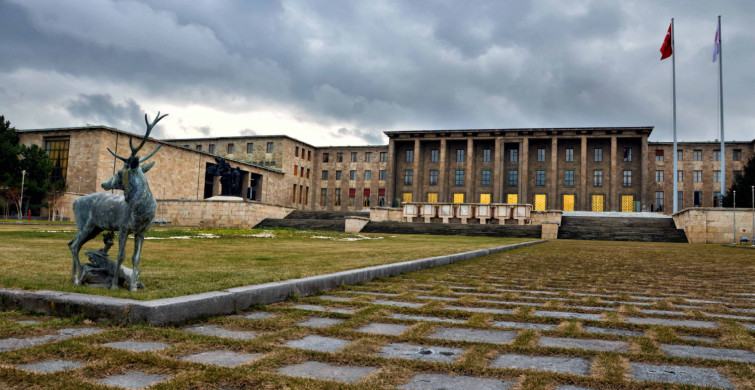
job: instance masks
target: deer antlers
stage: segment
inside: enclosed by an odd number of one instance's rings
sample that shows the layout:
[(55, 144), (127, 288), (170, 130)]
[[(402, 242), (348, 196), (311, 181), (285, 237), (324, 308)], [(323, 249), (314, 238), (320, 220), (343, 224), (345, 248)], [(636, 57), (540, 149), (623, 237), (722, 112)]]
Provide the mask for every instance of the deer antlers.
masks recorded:
[[(145, 114), (145, 122), (147, 126), (146, 132), (140, 144), (135, 148), (132, 142), (133, 138), (129, 135), (129, 144), (131, 151), (131, 155), (127, 158), (122, 157), (117, 155), (113, 151), (108, 148), (107, 149), (113, 156), (121, 160), (125, 163), (128, 163), (135, 157), (138, 152), (144, 145), (154, 126), (162, 119), (169, 114), (160, 115), (160, 111), (155, 118), (150, 124), (147, 114)], [(150, 153), (145, 157), (138, 160), (139, 163), (143, 162), (151, 157), (159, 150), (162, 145), (160, 144)]]

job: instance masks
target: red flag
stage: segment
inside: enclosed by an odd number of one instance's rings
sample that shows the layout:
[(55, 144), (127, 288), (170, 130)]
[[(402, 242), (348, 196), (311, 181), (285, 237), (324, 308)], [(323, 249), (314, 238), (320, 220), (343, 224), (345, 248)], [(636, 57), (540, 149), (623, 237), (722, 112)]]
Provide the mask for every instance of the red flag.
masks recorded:
[(671, 25), (670, 25), (662, 46), (660, 50), (660, 51), (662, 55), (661, 60), (663, 60), (669, 57), (673, 54), (672, 49), (672, 45), (671, 40), (672, 42), (671, 29)]

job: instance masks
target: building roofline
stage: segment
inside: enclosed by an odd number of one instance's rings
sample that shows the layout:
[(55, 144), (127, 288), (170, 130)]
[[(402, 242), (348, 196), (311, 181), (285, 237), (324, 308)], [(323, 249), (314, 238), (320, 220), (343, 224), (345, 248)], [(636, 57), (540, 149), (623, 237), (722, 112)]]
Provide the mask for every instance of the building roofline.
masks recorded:
[(317, 148), (317, 147), (308, 143), (292, 137), (287, 135), (252, 135), (248, 136), (236, 136), (214, 137), (203, 137), (185, 138), (167, 139), (163, 139), (163, 141), (168, 142), (190, 142), (214, 140), (229, 140), (252, 139), (279, 138), (283, 138), (306, 145), (313, 148)]
[[(720, 145), (720, 141), (678, 141), (677, 144), (686, 145), (694, 144), (707, 145), (712, 144), (716, 145)], [(755, 143), (755, 139), (749, 141), (741, 140), (743, 141), (737, 140), (731, 140), (725, 141), (725, 144), (751, 144)], [(673, 145), (673, 141), (648, 141), (648, 145)]]
[(319, 149), (356, 149), (377, 148), (386, 148), (390, 145), (386, 144), (382, 144), (378, 145), (354, 145), (338, 146), (332, 145), (328, 146), (316, 147)]
[(583, 131), (588, 130), (592, 131), (599, 130), (646, 130), (651, 133), (655, 126), (628, 126), (626, 127), (570, 127), (560, 128), (554, 127), (532, 128), (499, 128), (477, 129), (445, 129), (429, 130), (425, 129), (413, 130), (398, 130), (384, 131), (383, 133), (387, 136), (410, 133), (447, 133), (470, 132), (484, 132), (507, 131), (556, 131), (560, 132), (567, 131)]

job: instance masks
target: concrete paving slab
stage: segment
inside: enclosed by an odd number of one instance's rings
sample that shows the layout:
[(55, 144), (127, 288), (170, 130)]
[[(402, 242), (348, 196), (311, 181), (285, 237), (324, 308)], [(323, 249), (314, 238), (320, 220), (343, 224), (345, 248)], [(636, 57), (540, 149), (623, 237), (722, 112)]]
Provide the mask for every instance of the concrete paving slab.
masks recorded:
[(16, 322), (19, 324), (22, 325), (35, 325), (40, 323), (39, 321), (33, 320), (21, 320)]
[(718, 340), (714, 338), (695, 336), (689, 336), (681, 335), (677, 337), (679, 337), (682, 339), (692, 341), (704, 342), (709, 343), (713, 343), (718, 341)]
[(119, 387), (129, 389), (141, 389), (166, 380), (171, 377), (164, 375), (154, 375), (146, 374), (140, 371), (128, 371), (121, 375), (107, 377), (100, 380), (100, 382), (106, 385)]
[(45, 343), (56, 341), (60, 339), (58, 335), (47, 335), (43, 336), (26, 338), (13, 338), (0, 339), (0, 352), (15, 350), (29, 347)]
[(724, 376), (714, 369), (707, 368), (680, 366), (653, 365), (636, 363), (632, 363), (631, 367), (632, 377), (637, 381), (646, 381), (685, 384), (689, 384), (699, 386), (708, 386), (729, 389), (735, 389), (730, 381)]
[(755, 353), (745, 350), (706, 347), (681, 345), (661, 344), (660, 349), (670, 356), (688, 358), (695, 358), (721, 360), (727, 360), (751, 363), (755, 363)]
[(435, 346), (423, 347), (423, 346), (401, 343), (393, 343), (383, 347), (379, 356), (389, 358), (400, 358), (427, 361), (452, 363), (457, 357), (463, 353), (463, 350), (458, 348), (450, 348)]
[(285, 343), (285, 345), (297, 348), (315, 351), (326, 352), (335, 352), (339, 350), (349, 343), (351, 341), (336, 338), (319, 336), (315, 335), (310, 335), (298, 340), (292, 340)]
[(751, 331), (755, 331), (755, 324), (739, 324), (741, 325), (747, 329)]
[(414, 296), (419, 299), (424, 299), (442, 301), (457, 301), (458, 299), (459, 298), (443, 297), (435, 296), (421, 295), (417, 295), (419, 296)]
[(706, 316), (716, 318), (722, 318), (739, 320), (750, 321), (755, 321), (755, 317), (746, 316), (734, 315), (724, 314), (720, 314), (704, 313)]
[(528, 306), (538, 307), (543, 305), (543, 303), (535, 302), (526, 302), (512, 301), (490, 300), (482, 300), (479, 302), (487, 303), (502, 304), (507, 305)]
[(588, 375), (590, 367), (590, 360), (581, 358), (558, 357), (550, 356), (535, 356), (516, 354), (504, 354), (499, 356), (490, 363), (492, 367), (539, 370), (545, 371), (579, 375)]
[(434, 322), (455, 323), (457, 324), (466, 323), (466, 320), (446, 318), (427, 316), (408, 315), (404, 314), (398, 314), (394, 313), (390, 315), (390, 318), (396, 319), (421, 321)]
[(277, 315), (272, 313), (264, 312), (253, 312), (251, 313), (235, 315), (234, 317), (237, 317), (252, 320), (257, 320), (268, 319), (277, 317)]
[(64, 336), (61, 338), (66, 338), (80, 336), (90, 335), (97, 334), (103, 332), (103, 329), (83, 327), (81, 328), (66, 328), (58, 330), (59, 335)]
[(324, 318), (316, 317), (312, 317), (305, 321), (300, 322), (296, 325), (315, 328), (322, 328), (334, 325), (339, 324), (346, 320), (340, 319)]
[(596, 351), (604, 351), (627, 352), (628, 343), (621, 341), (598, 340), (586, 339), (562, 338), (549, 337), (543, 336), (538, 340), (538, 346), (544, 347), (559, 348), (580, 349)]
[(601, 316), (598, 314), (577, 313), (571, 312), (549, 311), (535, 311), (533, 315), (537, 317), (545, 317), (568, 318), (580, 319), (591, 320), (601, 320)]
[(437, 328), (435, 332), (427, 336), (429, 338), (459, 341), (480, 342), (502, 344), (509, 343), (516, 337), (517, 333), (512, 331), (482, 330), (463, 328)]
[(719, 304), (724, 303), (720, 301), (701, 299), (697, 299), (685, 298), (685, 301), (692, 303), (696, 303), (713, 304)]
[(364, 333), (374, 334), (391, 335), (399, 335), (411, 327), (397, 324), (375, 323), (371, 323), (357, 329), (356, 331)]
[(616, 309), (611, 307), (607, 307), (589, 306), (568, 306), (567, 309), (577, 309), (591, 311), (615, 311)]
[(235, 367), (254, 360), (263, 355), (259, 353), (243, 353), (227, 350), (215, 350), (192, 354), (180, 358), (180, 360), (195, 362), (226, 367)]
[(686, 313), (677, 311), (661, 310), (649, 309), (644, 309), (639, 311), (645, 314), (659, 315), (678, 316), (682, 316), (686, 315)]
[(291, 307), (293, 308), (302, 310), (317, 311), (335, 313), (347, 314), (351, 314), (355, 313), (355, 310), (344, 309), (338, 308), (334, 308), (326, 307), (318, 305), (296, 305)]
[(113, 342), (105, 344), (102, 346), (118, 349), (136, 352), (154, 351), (163, 349), (169, 347), (170, 345), (165, 343), (155, 342), (122, 341), (120, 342)]
[(580, 387), (568, 385), (561, 385), (563, 386), (559, 386), (554, 390), (595, 390), (595, 389)]
[(526, 329), (541, 330), (555, 330), (557, 327), (557, 325), (549, 324), (525, 323), (516, 322), (510, 321), (496, 321), (498, 322), (493, 322), (492, 326), (506, 328)]
[(398, 307), (417, 308), (418, 308), (424, 305), (423, 303), (413, 303), (409, 302), (397, 301), (378, 299), (371, 302), (372, 304), (392, 306)]
[(277, 372), (284, 375), (298, 377), (322, 379), (351, 383), (358, 382), (367, 375), (377, 370), (377, 367), (340, 366), (337, 366), (314, 361), (308, 361), (303, 363), (299, 364), (282, 367)]
[(603, 328), (591, 326), (583, 326), (584, 331), (586, 332), (604, 334), (612, 334), (622, 336), (642, 336), (644, 332), (637, 331), (618, 329), (607, 328)]
[(447, 306), (442, 308), (445, 310), (457, 310), (462, 311), (479, 313), (498, 314), (513, 314), (514, 309), (499, 309), (489, 308), (475, 307), (453, 306)]
[(347, 297), (343, 297), (324, 295), (320, 295), (322, 296), (317, 296), (315, 297), (324, 300), (326, 300), (338, 302), (348, 302), (352, 300), (352, 298)]
[(189, 327), (183, 328), (183, 330), (190, 333), (211, 336), (241, 340), (250, 340), (257, 337), (257, 332), (251, 331), (239, 331), (229, 330), (216, 325), (195, 325)]
[(717, 323), (709, 321), (687, 320), (675, 320), (655, 318), (633, 317), (628, 317), (624, 320), (628, 323), (650, 325), (660, 325), (684, 327), (701, 328), (718, 328)]
[(445, 390), (449, 389), (470, 390), (506, 390), (511, 388), (516, 383), (513, 381), (505, 381), (496, 379), (472, 377), (468, 376), (453, 376), (442, 374), (420, 374), (415, 376), (407, 383), (397, 387), (398, 389), (419, 390)]
[(66, 360), (51, 360), (30, 364), (17, 365), (17, 368), (29, 371), (40, 373), (51, 373), (75, 369), (84, 366), (84, 363), (74, 361)]

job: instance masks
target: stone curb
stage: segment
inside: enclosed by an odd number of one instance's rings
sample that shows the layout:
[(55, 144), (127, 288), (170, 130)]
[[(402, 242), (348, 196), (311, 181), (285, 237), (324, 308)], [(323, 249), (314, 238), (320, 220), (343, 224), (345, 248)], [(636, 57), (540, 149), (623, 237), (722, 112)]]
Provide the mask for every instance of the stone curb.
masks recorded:
[(548, 240), (535, 241), (389, 264), (283, 281), (232, 288), (224, 290), (170, 298), (142, 301), (85, 294), (51, 291), (32, 291), (0, 289), (0, 307), (13, 307), (46, 314), (71, 315), (82, 315), (89, 318), (104, 319), (118, 323), (147, 323), (151, 325), (160, 325), (180, 323), (206, 316), (224, 315), (244, 310), (256, 304), (268, 304), (282, 301), (291, 295), (307, 296), (342, 285), (350, 285), (448, 264), (545, 242)]

